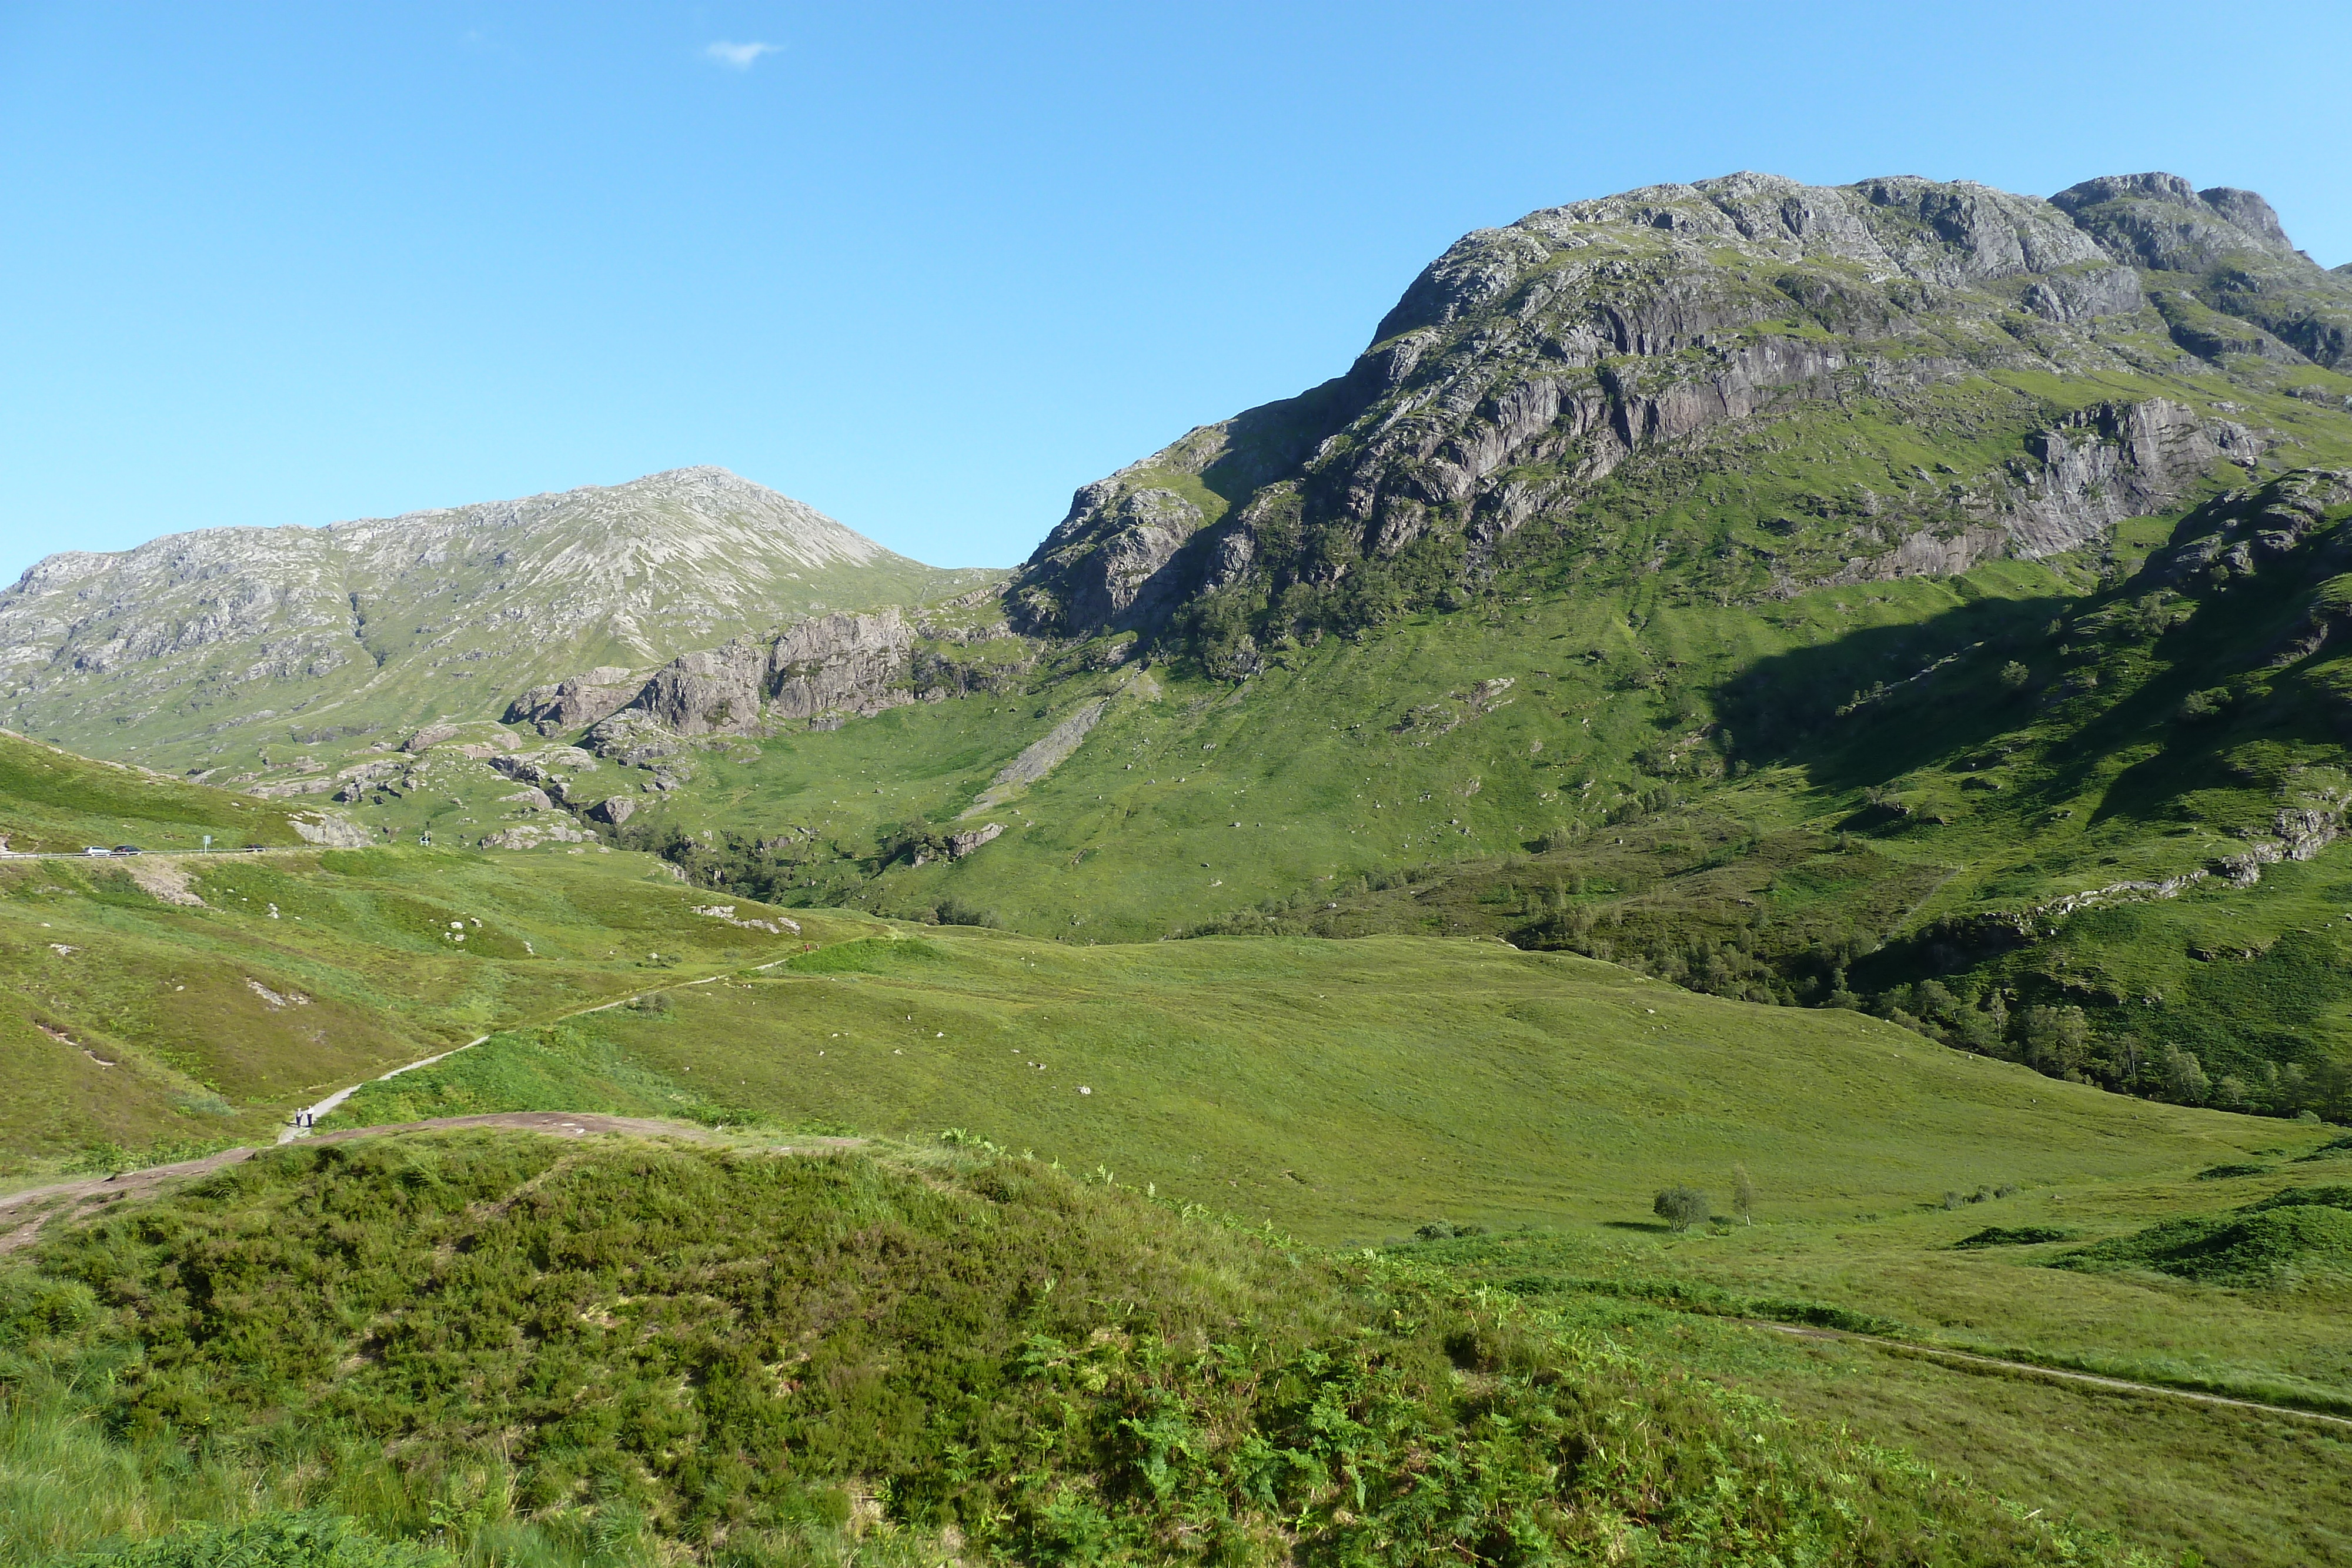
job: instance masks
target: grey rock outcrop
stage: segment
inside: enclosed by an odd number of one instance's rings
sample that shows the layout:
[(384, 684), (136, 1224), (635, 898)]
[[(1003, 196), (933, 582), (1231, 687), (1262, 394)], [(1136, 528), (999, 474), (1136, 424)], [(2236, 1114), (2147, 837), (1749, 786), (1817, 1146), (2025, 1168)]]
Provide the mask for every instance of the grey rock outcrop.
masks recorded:
[(524, 823), (486, 835), (478, 841), (479, 847), (486, 849), (530, 850), (550, 843), (580, 844), (588, 842), (590, 834), (560, 821), (536, 821)]
[(2222, 456), (2251, 464), (2263, 450), (2263, 440), (2240, 423), (2201, 418), (2185, 405), (2160, 398), (2126, 404), (2102, 403), (2029, 440), (2027, 448), (2041, 468), (2031, 473), (2027, 494), (2008, 507), (2004, 521), (2015, 553), (2031, 558), (2053, 554), (2088, 543), (2125, 518), (2154, 513), (2176, 501)]
[(2255, 193), (2221, 186), (2199, 192), (2176, 174), (2147, 173), (2091, 179), (2060, 193), (2051, 201), (2116, 260), (2178, 286), (2196, 308), (2175, 305), (2163, 309), (2173, 338), (2189, 351), (2212, 360), (2241, 352), (2340, 368), (2352, 360), (2352, 294), (2340, 269), (2331, 274), (2295, 248), (2268, 203)]
[(677, 754), (685, 747), (677, 736), (662, 726), (650, 713), (636, 709), (625, 709), (594, 725), (583, 739), (596, 755), (628, 767), (648, 767)]
[(1161, 620), (1188, 586), (1166, 570), (1178, 551), (1207, 521), (1200, 506), (1171, 488), (1149, 485), (1130, 489), (1122, 484), (1124, 473), (1080, 490), (1068, 517), (1041, 549), (1040, 560), (1050, 560), (1075, 542), (1084, 547), (1071, 553), (1060, 580), (1061, 618), (1071, 624), (1120, 630)]
[(917, 700), (905, 685), (915, 632), (893, 608), (874, 615), (834, 614), (796, 622), (769, 642), (735, 641), (718, 649), (685, 653), (656, 672), (623, 708), (591, 730), (592, 743), (607, 755), (626, 747), (640, 727), (628, 721), (636, 715), (673, 735), (752, 734), (777, 721), (809, 721), (829, 714), (868, 715)]
[(329, 848), (363, 848), (374, 842), (373, 836), (358, 825), (343, 818), (323, 811), (311, 811), (298, 814), (289, 819), (289, 824), (299, 835), (310, 842)]
[(642, 711), (670, 730), (680, 735), (755, 731), (763, 719), (763, 693), (771, 674), (767, 652), (757, 645), (736, 641), (718, 649), (686, 653), (656, 671), (629, 706)]
[(2137, 267), (2167, 271), (2195, 271), (2251, 251), (2286, 260), (2298, 255), (2266, 201), (2251, 192), (2221, 187), (2200, 193), (2179, 175), (2153, 172), (2097, 178), (2076, 184), (2051, 198), (2052, 204), (2070, 216), (2107, 252)]
[[(2252, 465), (2267, 447), (2263, 437), (2238, 423), (2201, 416), (2187, 406), (2165, 398), (2099, 403), (2025, 437), (2023, 451), (2006, 471), (1954, 503), (1969, 520), (1957, 527), (1897, 534), (1891, 549), (1850, 558), (1843, 569), (1816, 580), (1839, 584), (1963, 572), (1983, 561), (2007, 556), (2037, 559), (2090, 545), (2124, 519), (2159, 512), (2179, 502), (2223, 462)], [(1790, 580), (1780, 591), (1792, 593), (1808, 584)]]
[[(2257, 572), (2294, 554), (2324, 525), (2332, 510), (2352, 507), (2352, 472), (2321, 469), (2294, 470), (2258, 486), (2228, 491), (2200, 507), (2185, 519), (2171, 546), (2150, 558), (2149, 570), (2181, 586), (2217, 570), (2231, 575)], [(2288, 651), (2295, 657), (2305, 656), (2343, 631), (2346, 617), (2337, 601), (2322, 595), (2291, 641), (2301, 643)]]
[[(778, 727), (826, 728), (909, 704), (1004, 687), (1026, 673), (1036, 655), (1002, 622), (909, 622), (893, 606), (870, 615), (839, 612), (800, 620), (766, 640), (740, 639), (716, 649), (684, 653), (655, 672), (625, 703), (590, 727), (586, 741), (598, 754), (640, 765), (678, 750), (677, 737), (760, 734)], [(971, 611), (977, 597), (946, 607)]]
[(992, 822), (976, 829), (949, 834), (946, 841), (948, 857), (952, 860), (961, 860), (1002, 835), (1005, 829), (1002, 823)]
[[(1748, 172), (1550, 208), (1464, 237), (1414, 279), (1349, 372), (1308, 392), (1192, 432), (1162, 451), (1077, 491), (1068, 512), (1015, 577), (1007, 609), (1022, 631), (1073, 636), (1153, 631), (1192, 599), (1251, 580), (1269, 601), (1296, 588), (1323, 592), (1428, 540), (1459, 539), (1470, 570), (1531, 519), (1569, 517), (1629, 462), (1669, 462), (1725, 431), (1890, 400), (1927, 413), (1942, 390), (2010, 374), (2069, 377), (2097, 370), (2134, 371), (2151, 326), (2195, 354), (2332, 355), (2326, 301), (2352, 294), (2294, 251), (2261, 197), (2152, 175), (2088, 183), (2050, 202), (1973, 184), (1895, 176), (1829, 188)], [(1785, 583), (1960, 570), (1999, 553), (2041, 554), (2085, 543), (2119, 517), (2177, 498), (2212, 462), (2253, 455), (2256, 434), (2152, 399), (2018, 433), (2021, 472), (1920, 483), (1855, 519), (1852, 549), (1776, 566)], [(1226, 662), (1243, 674), (1256, 656), (1238, 639)]]
[(559, 747), (529, 753), (495, 755), (488, 758), (488, 766), (505, 777), (532, 787), (554, 803), (569, 803), (571, 785), (579, 775), (594, 771), (598, 766), (597, 758), (578, 747)]
[(584, 674), (551, 685), (532, 688), (509, 705), (501, 719), (508, 724), (531, 723), (548, 734), (588, 727), (625, 706), (644, 685), (626, 666), (600, 666)]
[(915, 699), (904, 684), (909, 673), (915, 632), (891, 609), (872, 616), (836, 614), (802, 622), (785, 630), (768, 650), (770, 705), (775, 716), (789, 721), (812, 719), (823, 714), (840, 712), (865, 716)]

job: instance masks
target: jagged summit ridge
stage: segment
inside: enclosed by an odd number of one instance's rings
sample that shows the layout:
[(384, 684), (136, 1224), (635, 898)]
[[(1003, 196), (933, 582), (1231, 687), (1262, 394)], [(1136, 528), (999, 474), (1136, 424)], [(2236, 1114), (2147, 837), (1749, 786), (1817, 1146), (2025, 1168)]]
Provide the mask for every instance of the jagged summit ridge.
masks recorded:
[(805, 504), (710, 465), (661, 472), (614, 486), (589, 486), (520, 499), (409, 513), (397, 517), (332, 523), (323, 530), (362, 549), (398, 549), (404, 539), (456, 540), (495, 530), (531, 532), (553, 520), (576, 521), (584, 533), (600, 529), (608, 549), (578, 554), (560, 564), (609, 572), (619, 554), (608, 546), (623, 541), (645, 565), (700, 558), (712, 551), (751, 547), (814, 570), (838, 563), (863, 565), (887, 554), (882, 547)]
[(58, 551), (27, 568), (13, 591), (42, 591), (100, 575), (116, 564), (195, 561), (252, 549), (275, 551), (292, 560), (306, 547), (358, 557), (373, 569), (395, 568), (404, 557), (421, 565), (443, 564), (454, 550), (499, 544), (556, 526), (576, 528), (582, 549), (547, 563), (604, 576), (747, 544), (813, 569), (844, 562), (861, 566), (888, 553), (877, 544), (804, 504), (711, 465), (661, 472), (613, 486), (585, 486), (532, 497), (310, 526), (215, 528), (164, 535), (123, 551)]
[(1417, 328), (1444, 325), (1501, 298), (1528, 267), (1549, 263), (1562, 248), (1584, 248), (1587, 229), (1650, 228), (1687, 241), (1713, 238), (1736, 242), (1760, 260), (1835, 259), (1860, 263), (1880, 275), (1949, 286), (2108, 262), (2100, 246), (2046, 203), (1965, 182), (1943, 184), (1911, 176), (1881, 178), (1843, 187), (1814, 187), (1770, 174), (1742, 172), (1688, 184), (1660, 185), (1537, 211), (1505, 228), (1473, 231), (1424, 270), (1373, 334), (1374, 345)]
[[(2294, 250), (2267, 203), (2252, 193), (2153, 174), (2092, 180), (2050, 201), (1974, 183), (1893, 175), (1831, 188), (1748, 172), (1549, 207), (1463, 237), (1414, 278), (1349, 372), (1305, 393), (1204, 427), (1076, 494), (1069, 512), (1020, 571), (1011, 602), (1017, 625), (1067, 634), (1157, 631), (1181, 608), (1222, 593), (1263, 632), (1306, 627), (1346, 597), (1426, 594), (1432, 575), (1469, 571), (1533, 519), (1564, 522), (1620, 472), (1635, 480), (1744, 430), (1855, 414), (1914, 427), (1928, 446), (1948, 438), (1934, 411), (1959, 395), (2008, 432), (2009, 455), (1988, 466), (1981, 447), (1944, 481), (1917, 465), (1880, 476), (1871, 494), (1810, 503), (1828, 526), (1776, 522), (1780, 538), (1743, 547), (1757, 583), (1714, 591), (1791, 591), (1808, 583), (1960, 570), (1993, 554), (2042, 555), (2091, 543), (2120, 517), (2167, 507), (2221, 462), (2253, 463), (2275, 443), (2235, 418), (2198, 378), (2239, 376), (2242, 360), (2284, 368), (2352, 364), (2352, 288)], [(1455, 548), (1461, 561), (1389, 569), (1410, 551)], [(1383, 571), (1423, 585), (1360, 588)], [(2108, 387), (2137, 382), (2147, 392), (2120, 399)], [(2073, 384), (2081, 396), (2021, 391)]]

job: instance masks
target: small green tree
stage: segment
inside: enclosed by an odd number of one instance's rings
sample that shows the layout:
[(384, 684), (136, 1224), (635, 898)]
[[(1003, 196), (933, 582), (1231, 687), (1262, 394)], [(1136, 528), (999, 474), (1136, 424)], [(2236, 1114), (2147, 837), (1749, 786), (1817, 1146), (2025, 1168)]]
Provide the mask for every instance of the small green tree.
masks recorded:
[(1754, 1183), (1742, 1164), (1733, 1166), (1734, 1183), (1733, 1207), (1735, 1212), (1745, 1223), (1752, 1226), (1752, 1216), (1757, 1201), (1757, 1192)]
[(1705, 1193), (1686, 1186), (1677, 1186), (1658, 1192), (1654, 1202), (1654, 1213), (1665, 1219), (1673, 1231), (1681, 1232), (1707, 1220), (1711, 1215), (1711, 1206)]
[(2230, 694), (2226, 688), (2216, 687), (2192, 693), (2184, 700), (2179, 711), (2179, 716), (2183, 722), (2194, 724), (2210, 720), (2221, 715), (2230, 706)]
[(2023, 664), (2011, 660), (2003, 665), (1999, 674), (2000, 683), (2006, 691), (2013, 693), (2022, 690), (2031, 679), (2031, 672)]
[(2027, 1063), (2050, 1076), (2064, 1078), (2079, 1072), (2089, 1056), (2090, 1034), (2087, 1018), (2079, 1007), (2051, 1008), (2036, 1006), (2022, 1010), (2019, 1022)]
[(2210, 1084), (2201, 1062), (2194, 1053), (2167, 1043), (2160, 1048), (2161, 1054), (2157, 1063), (2160, 1082), (2166, 1094), (2177, 1103), (2192, 1105), (2204, 1103), (2210, 1093)]
[(1948, 1021), (1959, 1013), (1962, 1006), (1950, 990), (1937, 980), (1929, 979), (1919, 983), (1914, 989), (1915, 1004), (1911, 1009), (1923, 1018), (1941, 1021)]

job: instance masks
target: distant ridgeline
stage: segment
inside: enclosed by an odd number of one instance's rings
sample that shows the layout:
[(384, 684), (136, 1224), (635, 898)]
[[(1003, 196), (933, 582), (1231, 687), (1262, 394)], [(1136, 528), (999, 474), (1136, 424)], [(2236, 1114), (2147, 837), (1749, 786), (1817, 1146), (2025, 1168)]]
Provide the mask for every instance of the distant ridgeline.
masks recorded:
[(1095, 484), (1010, 577), (925, 569), (719, 469), (383, 524), (192, 534), (120, 557), (53, 557), (0, 599), (15, 723), (272, 795), (321, 795), (369, 833), (523, 851), (618, 841), (744, 896), (1109, 941), (1223, 932), (1483, 934), (1617, 960), (1698, 989), (1780, 1004), (1870, 1008), (1951, 1043), (2131, 1092), (2280, 1113), (2352, 1117), (2347, 892), (2331, 848), (2352, 795), (2341, 747), (2352, 727), (2352, 274), (2312, 263), (2258, 195), (2154, 174), (2090, 180), (2048, 201), (1905, 176), (1826, 189), (1746, 173), (1549, 209), (1465, 237), (1416, 277), (1350, 369), (1311, 391), (1206, 426)]
[(237, 765), (363, 737), (394, 738), (444, 716), (494, 718), (520, 686), (603, 664), (649, 665), (796, 614), (922, 601), (967, 591), (1000, 574), (939, 570), (895, 555), (810, 507), (712, 466), (655, 475), (628, 484), (317, 528), (218, 528), (166, 537), (124, 553), (63, 552), (42, 560), (0, 597), (0, 722), (100, 755), (136, 755), (151, 763)]

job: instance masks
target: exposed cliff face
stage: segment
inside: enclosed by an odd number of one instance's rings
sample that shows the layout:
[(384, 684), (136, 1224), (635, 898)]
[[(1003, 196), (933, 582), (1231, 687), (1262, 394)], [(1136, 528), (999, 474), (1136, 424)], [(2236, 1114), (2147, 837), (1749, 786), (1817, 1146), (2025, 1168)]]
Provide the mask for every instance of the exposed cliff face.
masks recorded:
[[(1244, 584), (1266, 600), (1331, 586), (1430, 541), (1455, 541), (1474, 559), (1535, 517), (1566, 516), (1631, 461), (1682, 451), (1720, 430), (1895, 404), (1915, 419), (1946, 389), (2015, 378), (2142, 370), (2126, 339), (2210, 307), (2164, 267), (2244, 261), (2328, 277), (2294, 253), (2262, 199), (2242, 192), (2193, 193), (2169, 176), (2060, 204), (1968, 184), (1892, 177), (1829, 189), (1746, 173), (1558, 207), (1464, 237), (1412, 282), (1349, 373), (1307, 394), (1206, 428), (1076, 494), (1069, 513), (1019, 573), (1008, 602), (1024, 630), (1079, 635), (1159, 627), (1180, 604)], [(2044, 554), (2087, 542), (2118, 518), (2177, 499), (2220, 458), (2250, 459), (2263, 445), (2257, 434), (2174, 400), (2095, 401), (2091, 411), (2018, 423), (2014, 460), (1936, 488), (1929, 507), (1879, 497), (1856, 538), (1878, 542), (1866, 561), (1825, 552), (1782, 580), (1960, 570), (1993, 553)], [(2232, 316), (2236, 335), (2172, 331), (2191, 352), (2301, 354), (2273, 329)], [(2196, 209), (2171, 228), (2126, 217), (2185, 193)]]
[[(2259, 486), (2225, 492), (2186, 517), (2169, 548), (2149, 558), (2150, 575), (2182, 586), (2219, 570), (2225, 577), (2252, 574), (2296, 556), (2315, 535), (2327, 532), (2330, 513), (2352, 506), (2352, 472), (2302, 469)], [(2319, 596), (2297, 635), (2312, 639), (2294, 655), (2302, 658), (2343, 632), (2345, 621), (2352, 620), (2352, 583), (2346, 591)], [(2352, 519), (2347, 517), (2311, 556), (2319, 568), (2331, 571), (2352, 563), (2352, 539), (2346, 537)]]
[[(763, 733), (778, 727), (836, 727), (842, 721), (918, 702), (1000, 687), (1028, 671), (1034, 655), (1001, 623), (908, 622), (894, 606), (871, 615), (838, 613), (799, 621), (766, 640), (739, 639), (721, 647), (682, 653), (596, 714), (589, 739), (602, 754), (646, 763), (677, 750), (669, 737)], [(563, 714), (591, 712), (583, 700), (566, 707), (566, 693), (596, 695), (598, 706), (625, 689), (603, 679), (617, 672), (604, 670), (526, 694), (509, 707), (509, 715), (545, 718), (542, 728), (562, 723)], [(961, 602), (969, 610), (985, 595)], [(968, 648), (977, 657), (952, 656)]]
[(2200, 418), (2191, 409), (2168, 400), (2154, 399), (2129, 404), (2103, 403), (2028, 440), (2026, 449), (2040, 469), (2027, 469), (2026, 494), (2009, 502), (2003, 519), (2012, 552), (2030, 558), (2053, 554), (2090, 543), (2124, 518), (2154, 513), (2175, 503), (2223, 456), (2249, 464), (2263, 451), (2263, 440), (2240, 423)]
[(797, 623), (777, 638), (769, 652), (770, 685), (769, 709), (774, 717), (789, 722), (811, 720), (835, 711), (866, 715), (916, 698), (899, 685), (909, 677), (916, 632), (892, 609), (875, 616), (835, 615)]
[(917, 700), (904, 685), (914, 633), (893, 608), (873, 616), (836, 614), (797, 623), (770, 643), (740, 640), (718, 649), (687, 653), (657, 671), (627, 706), (678, 735), (756, 732), (773, 721), (806, 720), (832, 713), (866, 715)]

